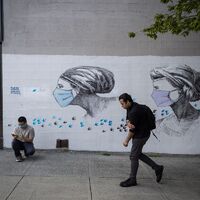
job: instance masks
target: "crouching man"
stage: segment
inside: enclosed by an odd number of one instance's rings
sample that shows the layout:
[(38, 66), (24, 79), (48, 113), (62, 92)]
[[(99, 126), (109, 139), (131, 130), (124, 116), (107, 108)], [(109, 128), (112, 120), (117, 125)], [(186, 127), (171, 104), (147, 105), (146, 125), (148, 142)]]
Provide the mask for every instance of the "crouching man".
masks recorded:
[(13, 139), (12, 143), (12, 147), (14, 151), (16, 157), (16, 161), (18, 162), (22, 162), (23, 160), (20, 150), (24, 150), (24, 156), (27, 157), (34, 154), (35, 152), (35, 150), (33, 142), (35, 135), (35, 133), (34, 128), (27, 124), (27, 121), (25, 117), (23, 116), (22, 116), (18, 118), (18, 127), (14, 129), (14, 131), (12, 134)]

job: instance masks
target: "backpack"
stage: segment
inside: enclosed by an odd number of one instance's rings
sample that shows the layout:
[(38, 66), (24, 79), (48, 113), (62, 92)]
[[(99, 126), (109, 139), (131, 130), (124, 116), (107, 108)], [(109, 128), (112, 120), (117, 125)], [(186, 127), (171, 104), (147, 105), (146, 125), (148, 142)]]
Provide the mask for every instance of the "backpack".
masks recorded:
[(147, 116), (149, 129), (157, 140), (160, 142), (160, 141), (153, 131), (156, 127), (156, 120), (155, 116), (152, 111), (148, 106), (144, 105), (144, 106), (146, 109)]
[(157, 140), (160, 142), (160, 141), (153, 131), (156, 127), (156, 120), (155, 116), (152, 111), (148, 106), (144, 105), (142, 105), (142, 106), (146, 112), (147, 116), (148, 124), (149, 129)]
[(148, 123), (149, 130), (151, 131), (155, 129), (156, 127), (156, 120), (155, 116), (152, 111), (148, 106), (144, 105), (143, 106), (146, 111)]

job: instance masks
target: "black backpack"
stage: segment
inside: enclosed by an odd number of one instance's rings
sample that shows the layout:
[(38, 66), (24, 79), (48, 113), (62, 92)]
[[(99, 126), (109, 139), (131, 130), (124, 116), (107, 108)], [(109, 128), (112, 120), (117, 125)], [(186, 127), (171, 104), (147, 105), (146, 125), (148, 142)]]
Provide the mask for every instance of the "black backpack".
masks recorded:
[(150, 131), (154, 130), (156, 127), (156, 120), (155, 116), (152, 111), (148, 106), (144, 105), (142, 105), (145, 110), (146, 114), (147, 114), (148, 126)]
[(153, 131), (151, 130), (154, 130), (156, 127), (156, 120), (155, 116), (152, 111), (148, 106), (144, 105), (143, 106), (145, 110), (146, 110), (148, 122), (149, 129), (157, 140), (160, 142), (160, 141)]

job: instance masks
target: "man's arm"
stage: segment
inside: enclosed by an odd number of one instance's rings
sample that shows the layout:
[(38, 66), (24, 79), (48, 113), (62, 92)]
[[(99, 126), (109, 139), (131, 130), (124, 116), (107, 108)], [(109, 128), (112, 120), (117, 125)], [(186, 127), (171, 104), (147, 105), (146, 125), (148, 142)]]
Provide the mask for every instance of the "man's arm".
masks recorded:
[(23, 136), (24, 143), (25, 142), (33, 142), (34, 137), (35, 135), (34, 128), (32, 128), (29, 133), (27, 137)]
[(127, 136), (124, 142), (123, 143), (124, 146), (127, 147), (129, 142), (134, 136), (134, 130), (135, 126), (128, 121), (127, 124), (128, 129), (129, 127), (129, 131)]
[(13, 138), (14, 139), (20, 138), (19, 137), (19, 136), (17, 132), (17, 128), (15, 128), (11, 134)]
[(124, 146), (127, 147), (130, 140), (133, 138), (134, 134), (134, 133), (129, 130), (128, 134), (124, 142), (123, 143)]
[(26, 142), (33, 142), (33, 138), (31, 136), (30, 138), (28, 137), (22, 136), (22, 137), (25, 143)]

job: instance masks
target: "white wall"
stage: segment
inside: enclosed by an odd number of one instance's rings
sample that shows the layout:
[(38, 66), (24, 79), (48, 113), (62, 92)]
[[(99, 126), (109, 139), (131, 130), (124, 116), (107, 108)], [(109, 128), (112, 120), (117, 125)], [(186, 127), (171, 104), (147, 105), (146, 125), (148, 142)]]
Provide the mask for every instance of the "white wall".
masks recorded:
[[(115, 56), (87, 56), (25, 55), (3, 54), (3, 86), (4, 94), (3, 98), (4, 128), (4, 147), (11, 147), (11, 132), (17, 125), (17, 118), (22, 115), (26, 116), (30, 125), (34, 126), (36, 133), (35, 143), (36, 148), (51, 149), (56, 147), (56, 139), (69, 139), (69, 147), (73, 150), (92, 150), (115, 151), (128, 151), (131, 147), (126, 148), (122, 146), (122, 142), (127, 133), (116, 128), (124, 123), (125, 113), (117, 101), (110, 106), (95, 117), (85, 117), (86, 111), (82, 108), (78, 106), (69, 106), (62, 109), (56, 102), (52, 94), (56, 86), (59, 76), (67, 69), (78, 66), (98, 66), (113, 72), (115, 81), (115, 88), (107, 95), (102, 94), (101, 96), (116, 97), (125, 92), (130, 93), (137, 102), (147, 104), (153, 109), (157, 110), (157, 118), (161, 118), (160, 112), (151, 97), (152, 89), (152, 82), (149, 75), (150, 70), (156, 67), (167, 65), (187, 64), (197, 71), (200, 71), (200, 56), (192, 57), (174, 57), (142, 56), (123, 57)], [(163, 129), (161, 124), (156, 130), (156, 134), (160, 141), (159, 141), (152, 135), (144, 150), (148, 152), (171, 153), (190, 154), (200, 154), (200, 135), (198, 130), (200, 119), (188, 124), (188, 128), (183, 135), (178, 136), (171, 131), (170, 134)], [(196, 102), (196, 109), (200, 108), (199, 102)], [(169, 119), (171, 114), (164, 116), (165, 119)], [(101, 120), (105, 120), (104, 125), (100, 125)], [(107, 121), (113, 121), (110, 127)], [(173, 115), (169, 108), (165, 108), (167, 110)], [(81, 121), (84, 127), (79, 126)], [(110, 131), (111, 127), (115, 131)], [(75, 120), (71, 119), (75, 116)], [(71, 129), (68, 125), (72, 125)]]

